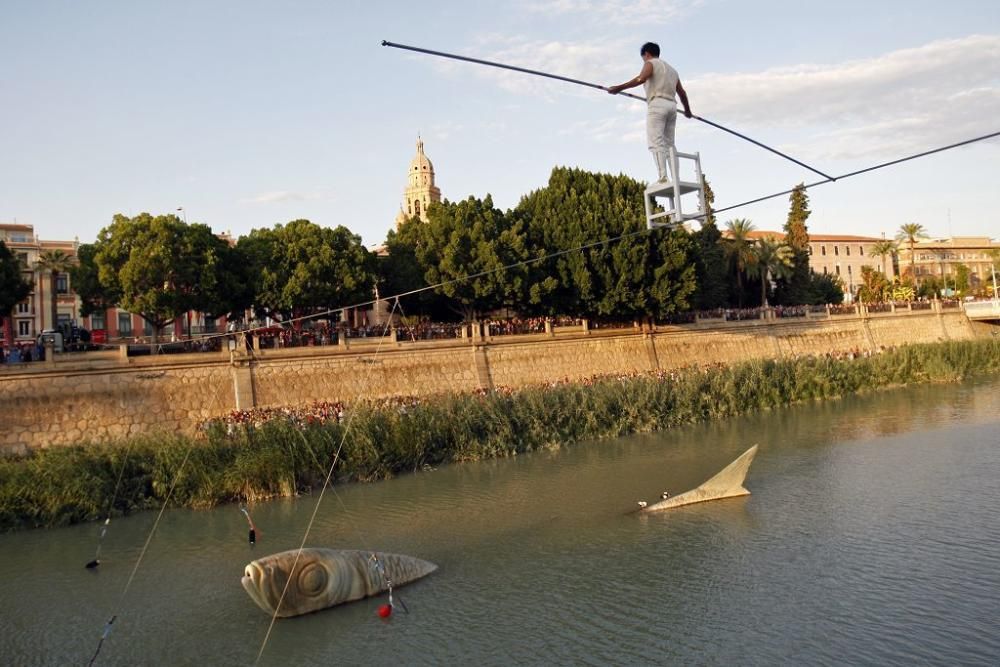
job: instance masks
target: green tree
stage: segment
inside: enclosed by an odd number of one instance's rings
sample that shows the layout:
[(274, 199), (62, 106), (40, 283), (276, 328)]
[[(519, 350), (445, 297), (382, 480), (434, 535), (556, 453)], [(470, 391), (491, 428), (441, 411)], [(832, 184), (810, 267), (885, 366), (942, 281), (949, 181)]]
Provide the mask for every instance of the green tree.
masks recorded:
[(215, 236), (207, 226), (199, 224), (188, 225), (174, 215), (153, 216), (147, 212), (131, 218), (117, 214), (110, 225), (99, 232), (92, 261), (97, 270), (98, 286), (87, 284), (92, 276), (91, 260), (85, 260), (82, 270), (86, 307), (97, 309), (113, 301), (124, 309), (140, 315), (151, 327), (154, 346), (158, 342), (160, 330), (191, 309), (214, 313), (228, 312), (245, 294), (238, 285), (241, 261), (225, 241)]
[(777, 279), (782, 279), (790, 275), (793, 269), (793, 253), (791, 248), (786, 244), (772, 237), (766, 237), (758, 240), (753, 247), (754, 261), (751, 268), (761, 281), (761, 303), (765, 308), (768, 304), (767, 297), (767, 290), (772, 276)]
[(891, 283), (886, 277), (884, 273), (875, 270), (868, 266), (862, 266), (862, 283), (858, 290), (857, 296), (859, 301), (866, 304), (879, 303), (884, 301), (891, 296)]
[(463, 201), (453, 203), (448, 201), (432, 204), (427, 210), (428, 222), (421, 229), (422, 243), (416, 247), (416, 259), (424, 269), (424, 277), (428, 284), (442, 284), (435, 290), (452, 300), (454, 309), (467, 320), (472, 320), (489, 311), (506, 306), (515, 306), (522, 302), (527, 271), (523, 265), (504, 268), (525, 260), (528, 255), (522, 222), (494, 207), (491, 195), (481, 200), (471, 196)]
[[(426, 244), (424, 239), (428, 226), (418, 217), (414, 216), (400, 224), (396, 230), (389, 230), (385, 244), (385, 251), (378, 259), (378, 288), (381, 296), (386, 297), (420, 290), (430, 285), (425, 277), (426, 269), (417, 258), (417, 250)], [(410, 316), (418, 315), (438, 321), (454, 319), (460, 310), (450, 298), (434, 290), (427, 289), (400, 299), (400, 310)]]
[(524, 196), (512, 214), (524, 223), (530, 256), (539, 260), (531, 265), (526, 288), (527, 306), (532, 312), (606, 318), (625, 318), (646, 315), (664, 315), (689, 308), (689, 300), (696, 286), (693, 262), (694, 246), (688, 232), (659, 230), (646, 233), (643, 203), (643, 184), (624, 175), (601, 174), (560, 167), (552, 170), (547, 186)]
[(727, 232), (725, 242), (725, 252), (730, 264), (735, 270), (738, 291), (737, 296), (738, 305), (743, 306), (743, 276), (750, 274), (756, 260), (751, 233), (755, 229), (753, 224), (749, 219), (742, 218), (726, 221)]
[(5, 344), (10, 345), (13, 338), (13, 333), (10, 316), (16, 304), (24, 300), (30, 293), (32, 289), (32, 283), (25, 279), (23, 271), (27, 268), (23, 263), (7, 246), (4, 241), (0, 240), (0, 322), (3, 326)]
[(252, 303), (253, 297), (252, 283), (247, 262), (238, 249), (217, 235), (206, 225), (193, 223), (185, 227), (181, 251), (185, 257), (192, 258), (197, 261), (184, 263), (185, 274), (177, 284), (184, 298), (184, 311), (189, 317), (191, 311), (199, 311), (214, 319), (224, 315), (232, 319), (240, 319)]
[(69, 270), (74, 290), (81, 300), (80, 316), (84, 317), (116, 306), (120, 299), (120, 294), (106, 289), (100, 281), (99, 270), (96, 260), (98, 248), (96, 244), (81, 244), (77, 250), (77, 263)]
[(256, 310), (277, 320), (295, 319), (372, 299), (377, 275), (375, 257), (362, 246), (360, 237), (352, 234), (346, 227), (328, 228), (300, 219), (269, 229), (256, 229), (238, 241), (237, 250), (247, 265), (253, 290), (253, 302)]
[(971, 286), (970, 278), (971, 276), (971, 271), (969, 267), (962, 263), (955, 265), (954, 289), (959, 297), (963, 297), (969, 293)]
[(844, 299), (844, 287), (842, 281), (838, 276), (823, 274), (818, 274), (814, 272), (811, 275), (811, 284), (812, 304), (822, 305), (823, 304), (835, 304), (842, 303)]
[(919, 240), (928, 236), (923, 226), (918, 223), (905, 223), (901, 225), (896, 238), (901, 242), (906, 242), (909, 248), (910, 262), (910, 276), (916, 279), (915, 270), (915, 245)]
[(58, 318), (58, 294), (57, 287), (58, 277), (64, 273), (68, 274), (74, 264), (73, 257), (61, 249), (52, 249), (41, 253), (35, 267), (43, 273), (48, 273), (50, 280), (50, 325), (52, 329), (56, 329)]
[(880, 258), (882, 266), (881, 269), (883, 275), (887, 275), (886, 266), (886, 258), (895, 256), (898, 246), (897, 242), (887, 239), (883, 239), (873, 244), (871, 251), (872, 255)]
[(707, 179), (703, 175), (703, 184), (705, 195), (706, 217), (700, 228), (691, 235), (695, 246), (694, 258), (697, 288), (692, 296), (692, 306), (698, 310), (709, 310), (723, 307), (728, 303), (729, 283), (725, 252), (722, 240), (722, 234), (716, 225), (714, 211), (714, 194)]
[(816, 299), (812, 274), (809, 264), (809, 237), (806, 222), (811, 214), (808, 194), (803, 183), (799, 183), (793, 190), (789, 198), (790, 206), (784, 229), (785, 233), (785, 243), (791, 248), (793, 265), (791, 273), (779, 282), (775, 298), (779, 303), (790, 305), (813, 303)]

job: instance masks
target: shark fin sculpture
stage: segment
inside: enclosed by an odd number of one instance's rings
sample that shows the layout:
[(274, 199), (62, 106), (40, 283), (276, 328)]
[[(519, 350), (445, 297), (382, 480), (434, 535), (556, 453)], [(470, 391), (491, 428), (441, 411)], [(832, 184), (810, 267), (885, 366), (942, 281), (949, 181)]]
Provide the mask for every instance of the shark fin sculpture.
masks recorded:
[(759, 446), (754, 445), (717, 474), (701, 485), (694, 489), (675, 496), (670, 497), (653, 504), (640, 503), (640, 512), (655, 512), (707, 501), (749, 495), (750, 491), (743, 486), (747, 473)]

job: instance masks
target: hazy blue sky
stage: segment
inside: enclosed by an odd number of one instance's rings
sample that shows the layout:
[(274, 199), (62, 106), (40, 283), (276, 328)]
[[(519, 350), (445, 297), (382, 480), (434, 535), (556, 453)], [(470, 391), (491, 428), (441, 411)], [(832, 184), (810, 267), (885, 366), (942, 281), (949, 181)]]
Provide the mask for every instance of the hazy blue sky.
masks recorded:
[[(384, 48), (381, 39), (509, 62), (608, 84), (621, 82), (639, 72), (639, 44), (657, 40), (686, 83), (695, 112), (755, 136), (833, 174), (1000, 128), (1000, 1), (817, 1), (805, 0), (514, 0), (507, 2), (86, 1), (0, 1), (0, 221), (32, 223), (41, 237), (92, 239), (115, 213), (186, 211), (187, 217), (236, 234), (301, 217), (326, 225), (344, 224), (372, 244), (382, 240), (397, 214), (416, 135), (421, 132), (443, 193), (450, 200), (489, 193), (505, 209), (545, 182), (553, 165), (566, 165), (649, 178), (656, 173), (644, 144), (644, 105), (588, 89)], [(995, 141), (812, 191), (812, 232), (892, 234), (902, 222), (920, 222), (935, 235), (1000, 235), (1000, 142)], [(698, 151), (721, 206), (815, 179), (812, 174), (716, 130), (680, 119), (678, 148)], [(785, 219), (786, 200), (733, 212), (764, 229), (778, 229)]]

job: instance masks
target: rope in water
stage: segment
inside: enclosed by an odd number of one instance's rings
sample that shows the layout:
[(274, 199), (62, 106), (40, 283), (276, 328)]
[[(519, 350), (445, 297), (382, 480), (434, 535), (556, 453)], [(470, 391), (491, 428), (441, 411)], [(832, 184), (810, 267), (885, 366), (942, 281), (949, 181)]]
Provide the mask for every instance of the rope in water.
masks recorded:
[[(597, 84), (569, 77), (492, 61), (402, 44), (395, 43), (383, 40), (380, 45), (393, 48), (508, 70), (562, 81), (600, 90), (607, 91), (607, 87)], [(749, 142), (830, 180), (837, 179), (801, 161), (746, 135), (696, 114), (691, 114), (692, 118)], [(621, 92), (619, 95), (646, 102), (646, 98), (634, 94)]]
[[(267, 630), (255, 660), (254, 665), (259, 664), (274, 627), (277, 618), (286, 595), (294, 573), (314, 524), (327, 489), (330, 488), (330, 482), (351, 429), (356, 411), (352, 410), (349, 413), (340, 442), (327, 471), (318, 497), (292, 564), (289, 570), (289, 575), (283, 587)], [(373, 363), (377, 358), (380, 352), (391, 322), (399, 303), (396, 299), (386, 321), (383, 334), (379, 339), (379, 343), (372, 357)], [(365, 376), (365, 383), (359, 392), (360, 396), (367, 393), (368, 384), (375, 373), (370, 373)]]
[[(116, 608), (120, 608), (147, 552), (152, 539), (163, 516), (193, 449), (196, 440), (192, 439), (186, 449), (180, 465), (175, 473), (167, 494), (155, 519), (144, 544), (131, 571), (124, 587), (115, 605)], [(113, 614), (106, 624), (94, 654), (89, 664), (92, 666), (95, 662), (105, 641), (108, 637), (118, 614)], [(210, 414), (221, 393), (221, 389), (225, 385), (221, 385), (214, 395), (213, 399), (208, 408)]]

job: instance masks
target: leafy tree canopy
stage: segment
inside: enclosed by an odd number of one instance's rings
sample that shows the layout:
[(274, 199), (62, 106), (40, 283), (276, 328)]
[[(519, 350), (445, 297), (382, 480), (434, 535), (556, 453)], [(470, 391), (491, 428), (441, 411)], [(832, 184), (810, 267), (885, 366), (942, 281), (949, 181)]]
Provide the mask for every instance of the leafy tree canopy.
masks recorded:
[(329, 228), (301, 219), (269, 229), (256, 229), (240, 239), (237, 248), (247, 263), (253, 289), (255, 307), (269, 316), (284, 320), (366, 301), (372, 299), (377, 269), (374, 256), (364, 248), (359, 237), (344, 227)]
[[(695, 286), (695, 271), (691, 260), (695, 249), (688, 233), (659, 231), (629, 235), (641, 231), (645, 224), (643, 205), (643, 184), (623, 175), (594, 174), (577, 169), (554, 168), (546, 187), (531, 193), (522, 199), (514, 213), (525, 221), (532, 257), (540, 257), (562, 251), (566, 253), (533, 264), (528, 279), (527, 300), (530, 308), (539, 313), (616, 317), (665, 314), (687, 309)], [(602, 241), (623, 236), (627, 238), (607, 244)]]
[(4, 242), (0, 239), (0, 318), (8, 316), (16, 304), (24, 300), (31, 293), (32, 286), (30, 282), (24, 278), (23, 272), (26, 268), (20, 260), (7, 246)]

